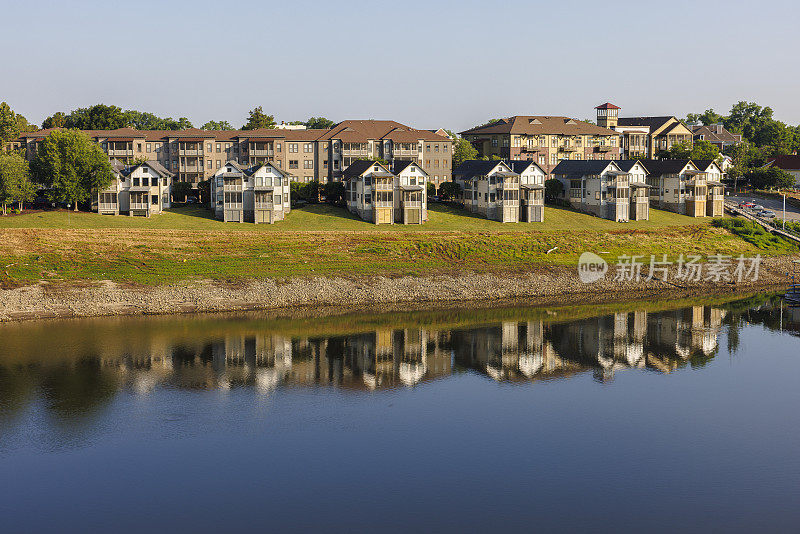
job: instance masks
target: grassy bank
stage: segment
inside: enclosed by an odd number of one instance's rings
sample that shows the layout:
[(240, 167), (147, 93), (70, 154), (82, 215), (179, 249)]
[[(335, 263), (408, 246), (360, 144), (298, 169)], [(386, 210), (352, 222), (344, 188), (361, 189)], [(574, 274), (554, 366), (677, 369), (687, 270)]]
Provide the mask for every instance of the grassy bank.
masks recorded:
[(436, 274), (463, 271), (489, 272), (545, 270), (549, 264), (571, 264), (585, 251), (606, 252), (611, 259), (621, 254), (770, 254), (784, 251), (761, 248), (705, 221), (653, 209), (650, 221), (620, 224), (564, 209), (547, 208), (545, 223), (503, 224), (482, 219), (448, 206), (434, 205), (430, 211), (430, 222), (422, 226), (376, 226), (358, 220), (343, 210), (324, 206), (311, 206), (293, 211), (286, 221), (273, 225), (222, 223), (209, 217), (205, 209), (194, 207), (177, 209), (150, 219), (102, 216), (88, 213), (45, 212), (0, 218), (0, 280), (6, 287), (40, 280), (65, 281), (109, 279), (113, 281), (152, 285), (195, 278), (234, 280), (256, 277), (281, 279), (295, 276)]

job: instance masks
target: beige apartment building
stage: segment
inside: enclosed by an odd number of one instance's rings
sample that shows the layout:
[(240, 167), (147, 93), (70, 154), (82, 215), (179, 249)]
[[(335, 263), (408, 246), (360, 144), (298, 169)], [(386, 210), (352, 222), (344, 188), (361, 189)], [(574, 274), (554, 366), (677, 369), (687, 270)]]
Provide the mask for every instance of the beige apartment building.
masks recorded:
[[(384, 158), (393, 168), (395, 161), (412, 160), (422, 167), (436, 185), (451, 179), (452, 140), (445, 135), (427, 130), (418, 130), (393, 121), (371, 120), (348, 120), (340, 123), (330, 130), (316, 129), (270, 129), (215, 131), (194, 128), (175, 131), (142, 131), (126, 128), (111, 130), (88, 130), (84, 132), (101, 146), (111, 159), (124, 164), (145, 160), (155, 160), (175, 175), (175, 182), (187, 182), (196, 186), (198, 182), (209, 179), (229, 160), (248, 167), (260, 163), (271, 163), (287, 171), (299, 182), (341, 180), (343, 171), (357, 159)], [(18, 145), (27, 149), (27, 156), (30, 160), (35, 156), (38, 143), (53, 130), (48, 129), (21, 134)]]
[(583, 121), (561, 116), (514, 116), (464, 131), (460, 135), (474, 145), (480, 156), (488, 157), (497, 156), (506, 160), (522, 160), (533, 161), (549, 174), (556, 165), (565, 160), (615, 160), (621, 158), (620, 134), (612, 129), (599, 126)]
[(597, 112), (597, 125), (616, 131), (621, 135), (622, 151), (625, 159), (652, 159), (658, 157), (659, 152), (667, 150), (676, 144), (687, 142), (691, 145), (693, 141), (693, 131), (675, 116), (619, 117), (619, 110), (622, 108), (607, 102), (595, 108)]

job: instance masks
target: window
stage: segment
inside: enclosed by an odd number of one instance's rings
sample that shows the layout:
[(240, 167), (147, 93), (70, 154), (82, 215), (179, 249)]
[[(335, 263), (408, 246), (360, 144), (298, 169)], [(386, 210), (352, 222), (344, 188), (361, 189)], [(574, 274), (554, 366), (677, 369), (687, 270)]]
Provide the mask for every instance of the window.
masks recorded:
[(281, 143), (276, 143), (275, 146), (277, 152), (281, 152)]
[(217, 153), (220, 153), (221, 151), (221, 143), (216, 143), (215, 148)]
[(159, 201), (159, 199), (158, 195), (151, 195), (151, 204), (154, 205), (158, 205)]
[(444, 144), (443, 147), (443, 152), (448, 153), (449, 149), (449, 145), (448, 144)]
[(221, 167), (221, 160), (216, 160), (216, 169), (220, 169)]
[(313, 169), (313, 160), (304, 160), (304, 169)]
[(304, 146), (304, 152), (307, 153), (311, 153), (313, 150), (313, 144), (311, 143), (305, 143)]
[(146, 146), (146, 150), (149, 154), (151, 151), (152, 145), (149, 143), (147, 143)]
[(207, 143), (207, 150), (208, 152), (212, 152), (212, 143)]
[(287, 145), (287, 149), (289, 153), (297, 153), (298, 151), (298, 143), (288, 143)]
[(284, 193), (283, 197), (283, 201), (284, 203), (288, 203), (289, 201), (289, 195), (286, 193)]
[(142, 143), (137, 143), (137, 150), (138, 152), (142, 152)]
[(289, 160), (289, 169), (297, 169), (298, 167), (298, 160)]
[(211, 169), (212, 169), (212, 160), (208, 160), (207, 163), (208, 168)]

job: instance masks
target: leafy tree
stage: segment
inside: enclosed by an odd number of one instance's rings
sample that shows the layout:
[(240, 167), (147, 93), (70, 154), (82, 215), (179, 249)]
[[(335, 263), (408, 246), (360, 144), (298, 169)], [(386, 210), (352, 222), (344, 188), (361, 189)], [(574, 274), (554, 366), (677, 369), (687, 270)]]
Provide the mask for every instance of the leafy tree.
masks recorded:
[(707, 109), (701, 114), (691, 113), (687, 114), (686, 121), (690, 123), (695, 123), (699, 122), (705, 125), (720, 123), (723, 121), (724, 117), (718, 114), (712, 109)]
[(458, 198), (462, 194), (462, 189), (461, 185), (455, 182), (449, 181), (445, 181), (440, 185), (439, 190), (440, 195), (442, 199), (447, 200), (452, 200)]
[(496, 154), (492, 154), (491, 156), (483, 156), (479, 158), (480, 160), (487, 161), (493, 161), (502, 160), (502, 157)]
[(202, 126), (202, 130), (233, 130), (235, 129), (229, 122), (222, 120), (224, 121), (209, 121)]
[(746, 176), (752, 186), (757, 189), (778, 189), (792, 187), (795, 183), (793, 176), (783, 170), (776, 167), (762, 167), (750, 171)]
[(436, 186), (431, 182), (427, 182), (426, 189), (426, 193), (428, 198), (429, 198), (436, 195)]
[(7, 204), (18, 201), (20, 210), (22, 209), (22, 203), (28, 201), (32, 200), (35, 194), (35, 187), (30, 181), (29, 166), (27, 161), (18, 153), (10, 152), (12, 153), (0, 153), (0, 205), (3, 215), (7, 215)]
[(211, 198), (211, 179), (199, 181), (197, 186), (199, 198), (199, 202), (205, 205), (207, 205)]
[(670, 149), (660, 153), (662, 158), (671, 159), (709, 159), (713, 160), (719, 157), (720, 153), (717, 146), (705, 140), (699, 140), (692, 143), (687, 141), (673, 145)]
[(183, 130), (188, 129), (193, 127), (191, 122), (187, 117), (182, 117), (176, 120), (170, 117), (164, 119), (163, 126), (157, 129), (170, 130)]
[(127, 127), (126, 116), (120, 107), (111, 105), (98, 104), (87, 108), (79, 108), (71, 112), (65, 118), (64, 127), (85, 130), (107, 130)]
[(65, 126), (66, 117), (65, 113), (59, 111), (44, 120), (42, 124), (42, 129), (57, 128), (61, 128)]
[(548, 199), (556, 199), (560, 198), (564, 190), (564, 185), (560, 180), (556, 179), (549, 179), (544, 182), (545, 190), (545, 197)]
[(318, 202), (320, 193), (320, 183), (315, 180), (306, 183), (298, 182), (291, 182), (290, 186), (292, 197), (292, 199), (303, 200), (309, 203), (314, 203)]
[(335, 126), (335, 122), (324, 117), (311, 117), (305, 122), (305, 126), (310, 129), (329, 129)]
[(454, 143), (452, 159), (452, 165), (454, 169), (464, 161), (475, 159), (478, 155), (478, 151), (470, 142), (463, 138), (459, 138)]
[(114, 174), (109, 159), (99, 146), (83, 133), (74, 130), (52, 131), (41, 141), (35, 158), (31, 164), (31, 168), (35, 181), (47, 188), (47, 194), (52, 202), (71, 202), (77, 211), (79, 202), (89, 201), (96, 190), (105, 188), (113, 182)]
[(178, 181), (180, 182), (173, 182), (171, 189), (173, 199), (181, 199), (185, 202), (192, 192), (192, 185), (187, 182)]
[(29, 124), (26, 118), (20, 114), (14, 112), (6, 102), (0, 102), (0, 145), (4, 145), (4, 143), (18, 138), (21, 132), (33, 131), (37, 129), (34, 125)]
[(337, 181), (329, 181), (324, 184), (323, 191), (327, 203), (335, 205), (344, 205), (346, 190), (343, 182)]
[(266, 115), (263, 111), (262, 106), (258, 106), (249, 112), (248, 122), (243, 126), (242, 130), (252, 130), (262, 128), (274, 128), (276, 124), (273, 115)]

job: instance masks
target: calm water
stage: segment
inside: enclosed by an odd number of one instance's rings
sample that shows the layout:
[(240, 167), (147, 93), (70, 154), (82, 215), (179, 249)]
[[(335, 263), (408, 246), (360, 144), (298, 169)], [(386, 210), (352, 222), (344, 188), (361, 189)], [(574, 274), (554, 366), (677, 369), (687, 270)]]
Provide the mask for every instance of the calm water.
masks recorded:
[(457, 310), (337, 316), (321, 320), (262, 316), (116, 319), (0, 325), (0, 529), (4, 532), (63, 532), (393, 531), (583, 530), (604, 531), (799, 531), (800, 521), (800, 311), (781, 308), (780, 300), (757, 297), (728, 303), (534, 309)]

